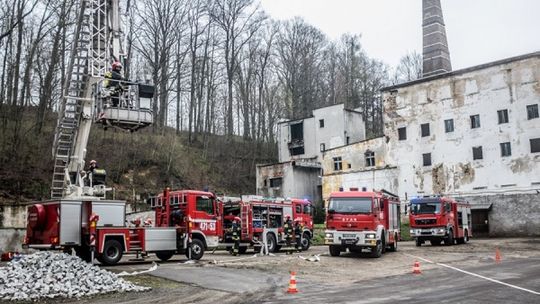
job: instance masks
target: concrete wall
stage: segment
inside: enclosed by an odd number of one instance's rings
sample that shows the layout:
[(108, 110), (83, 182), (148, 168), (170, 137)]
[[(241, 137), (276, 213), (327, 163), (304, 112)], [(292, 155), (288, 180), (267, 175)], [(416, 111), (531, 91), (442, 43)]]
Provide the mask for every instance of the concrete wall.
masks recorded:
[[(318, 161), (322, 161), (321, 143), (325, 145), (325, 149), (330, 149), (345, 145), (347, 136), (349, 137), (349, 143), (360, 141), (365, 139), (365, 127), (361, 113), (355, 111), (344, 109), (344, 103), (330, 106), (313, 110), (313, 116), (308, 118), (298, 120), (281, 122), (278, 128), (278, 151), (279, 161), (283, 162), (296, 159), (301, 159), (310, 158)], [(290, 126), (303, 121), (304, 141), (304, 154), (300, 155), (291, 156), (288, 147), (290, 140)], [(320, 120), (324, 120), (324, 127), (320, 127)]]
[(27, 210), (27, 206), (23, 205), (0, 205), (0, 228), (25, 228), (26, 226)]
[[(353, 187), (360, 188), (365, 187), (368, 189), (385, 189), (391, 192), (397, 193), (399, 186), (398, 175), (399, 177), (399, 170), (388, 163), (386, 157), (388, 153), (388, 146), (386, 143), (386, 136), (356, 143), (346, 146), (326, 151), (324, 154), (323, 165), (322, 191), (323, 199), (327, 198), (331, 192), (338, 191), (340, 187), (347, 189)], [(375, 166), (370, 167), (366, 167), (365, 154), (367, 150), (375, 153)], [(341, 157), (342, 161), (342, 170), (336, 171), (334, 165), (334, 158)]]
[(489, 203), (493, 204), (491, 210), (488, 214), (489, 228), (489, 236), (540, 236), (540, 194), (536, 193), (532, 194), (506, 194), (474, 196), (464, 196), (463, 198), (473, 204), (485, 204)]
[[(540, 100), (540, 57), (535, 57), (509, 62), (399, 88), (383, 93), (385, 108), (385, 133), (389, 138), (388, 163), (397, 165), (400, 169), (399, 188), (400, 196), (432, 193), (479, 194), (502, 190), (527, 190), (540, 188), (540, 153), (531, 153), (529, 139), (540, 138), (540, 118), (528, 120), (526, 106), (532, 104), (538, 104)], [(512, 156), (501, 157), (500, 143), (511, 142)], [(497, 110), (507, 109), (509, 113), (509, 123), (499, 124)], [(476, 146), (482, 146), (483, 160), (473, 160), (472, 148)], [(481, 128), (471, 129), (470, 115), (480, 115)], [(445, 133), (444, 119), (454, 119), (454, 132)], [(431, 136), (421, 137), (420, 124), (429, 123)], [(423, 166), (422, 153), (431, 153), (432, 166)], [(399, 127), (407, 127), (407, 140), (398, 140), (398, 131)]]
[[(291, 162), (282, 163), (267, 165), (258, 165), (256, 171), (257, 169), (256, 193), (259, 195), (275, 197), (307, 198), (314, 201), (318, 201), (320, 198), (317, 189), (320, 184), (320, 180), (319, 176), (320, 172), (320, 168), (312, 168), (296, 166)], [(270, 187), (270, 178), (282, 178), (282, 183), (281, 187)], [(265, 178), (267, 182), (266, 187), (264, 183)]]
[(22, 251), (22, 243), (25, 236), (26, 230), (21, 228), (0, 228), (0, 253), (8, 251)]

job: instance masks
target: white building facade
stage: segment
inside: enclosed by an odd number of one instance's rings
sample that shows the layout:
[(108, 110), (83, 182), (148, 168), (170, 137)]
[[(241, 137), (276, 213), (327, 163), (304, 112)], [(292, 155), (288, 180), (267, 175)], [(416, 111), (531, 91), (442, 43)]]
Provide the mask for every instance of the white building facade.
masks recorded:
[(365, 139), (365, 126), (360, 112), (345, 108), (343, 103), (313, 110), (311, 117), (295, 120), (283, 121), (279, 123), (278, 132), (278, 148), (279, 162), (275, 164), (257, 164), (257, 195), (306, 198), (316, 202), (321, 199), (321, 164), (323, 152), (326, 150), (360, 141)]
[[(483, 222), (487, 223), (498, 222), (488, 229), (490, 234), (501, 234), (516, 227), (515, 220), (520, 220), (521, 235), (539, 234), (540, 216), (540, 195), (536, 196), (540, 188), (540, 52), (451, 72), (382, 89), (384, 104), (384, 137), (329, 150), (324, 154), (323, 169), (323, 198), (341, 187), (351, 187), (384, 188), (399, 195), (405, 202), (412, 196), (439, 194), (466, 198), (487, 210), (493, 209)], [(514, 213), (514, 208), (527, 216), (513, 219), (506, 215)], [(349, 164), (336, 171), (336, 160)], [(374, 152), (375, 162), (367, 162), (368, 152)], [(518, 202), (520, 206), (511, 206), (512, 202)]]

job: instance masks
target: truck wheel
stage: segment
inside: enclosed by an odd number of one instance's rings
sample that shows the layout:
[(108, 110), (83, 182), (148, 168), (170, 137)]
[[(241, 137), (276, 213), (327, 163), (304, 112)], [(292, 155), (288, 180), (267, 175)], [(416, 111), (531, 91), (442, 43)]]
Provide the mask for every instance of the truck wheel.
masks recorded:
[(431, 245), (434, 246), (439, 246), (441, 244), (441, 240), (430, 240)]
[(174, 251), (159, 251), (155, 253), (157, 258), (161, 260), (162, 261), (166, 261), (170, 259), (175, 253)]
[(372, 247), (371, 250), (370, 257), (374, 258), (378, 258), (382, 256), (383, 252), (384, 240), (384, 238), (377, 243), (376, 247)]
[(193, 239), (189, 245), (188, 250), (186, 250), (186, 257), (190, 258), (190, 252), (191, 254), (191, 259), (194, 260), (199, 260), (203, 257), (204, 253), (204, 245), (202, 241), (198, 239)]
[(453, 230), (451, 228), (448, 233), (448, 236), (446, 240), (445, 241), (445, 245), (450, 246), (454, 244)]
[(416, 238), (415, 240), (415, 244), (418, 248), (419, 247), (422, 245), (422, 241), (418, 238)]
[(310, 248), (311, 242), (311, 241), (310, 237), (308, 233), (304, 233), (302, 239), (301, 243), (302, 247), (302, 251), (306, 251)]
[(105, 243), (103, 250), (103, 252), (100, 256), (100, 257), (99, 261), (106, 265), (114, 265), (118, 263), (122, 257), (123, 253), (122, 245), (121, 245), (119, 241), (112, 239), (108, 239)]
[(240, 246), (239, 249), (239, 253), (241, 254), (245, 254), (247, 250), (247, 246)]
[(267, 236), (267, 241), (268, 251), (272, 253), (277, 252), (277, 247), (276, 240), (273, 234), (269, 233)]
[(389, 251), (396, 252), (398, 247), (398, 237), (396, 233), (394, 237), (394, 242), (390, 245), (389, 246)]
[(341, 251), (341, 247), (336, 245), (330, 245), (329, 248), (329, 252), (331, 256), (335, 256), (335, 257), (339, 256)]

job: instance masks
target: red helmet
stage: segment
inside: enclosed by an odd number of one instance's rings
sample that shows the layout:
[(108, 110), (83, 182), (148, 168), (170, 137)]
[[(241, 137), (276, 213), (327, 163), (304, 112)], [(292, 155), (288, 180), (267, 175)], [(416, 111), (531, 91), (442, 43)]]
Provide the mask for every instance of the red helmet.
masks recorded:
[(233, 220), (237, 222), (240, 222), (241, 219), (238, 217), (234, 217), (234, 219)]
[(122, 64), (118, 61), (116, 61), (112, 63), (112, 69), (114, 70), (118, 70), (122, 69)]
[(287, 220), (291, 218), (291, 216), (290, 215), (286, 215), (285, 217)]

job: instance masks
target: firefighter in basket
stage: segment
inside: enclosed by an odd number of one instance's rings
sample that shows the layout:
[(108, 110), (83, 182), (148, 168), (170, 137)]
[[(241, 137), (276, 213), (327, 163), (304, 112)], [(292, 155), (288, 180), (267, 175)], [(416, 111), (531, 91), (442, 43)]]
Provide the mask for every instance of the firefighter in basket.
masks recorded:
[(236, 257), (239, 253), (240, 241), (240, 234), (241, 230), (240, 223), (240, 219), (239, 217), (235, 217), (232, 224), (232, 239), (234, 243), (233, 246), (232, 251), (232, 255)]
[(111, 67), (111, 71), (106, 72), (105, 75), (104, 87), (108, 90), (108, 94), (112, 103), (112, 107), (118, 107), (120, 104), (120, 99), (121, 93), (125, 90), (121, 82), (125, 80), (121, 73), (122, 68), (122, 64), (117, 61), (113, 62)]
[(302, 248), (302, 243), (301, 245), (302, 239), (302, 232), (303, 228), (301, 223), (301, 219), (300, 218), (296, 218), (295, 220), (294, 229), (295, 243), (295, 247), (297, 252), (300, 252)]

